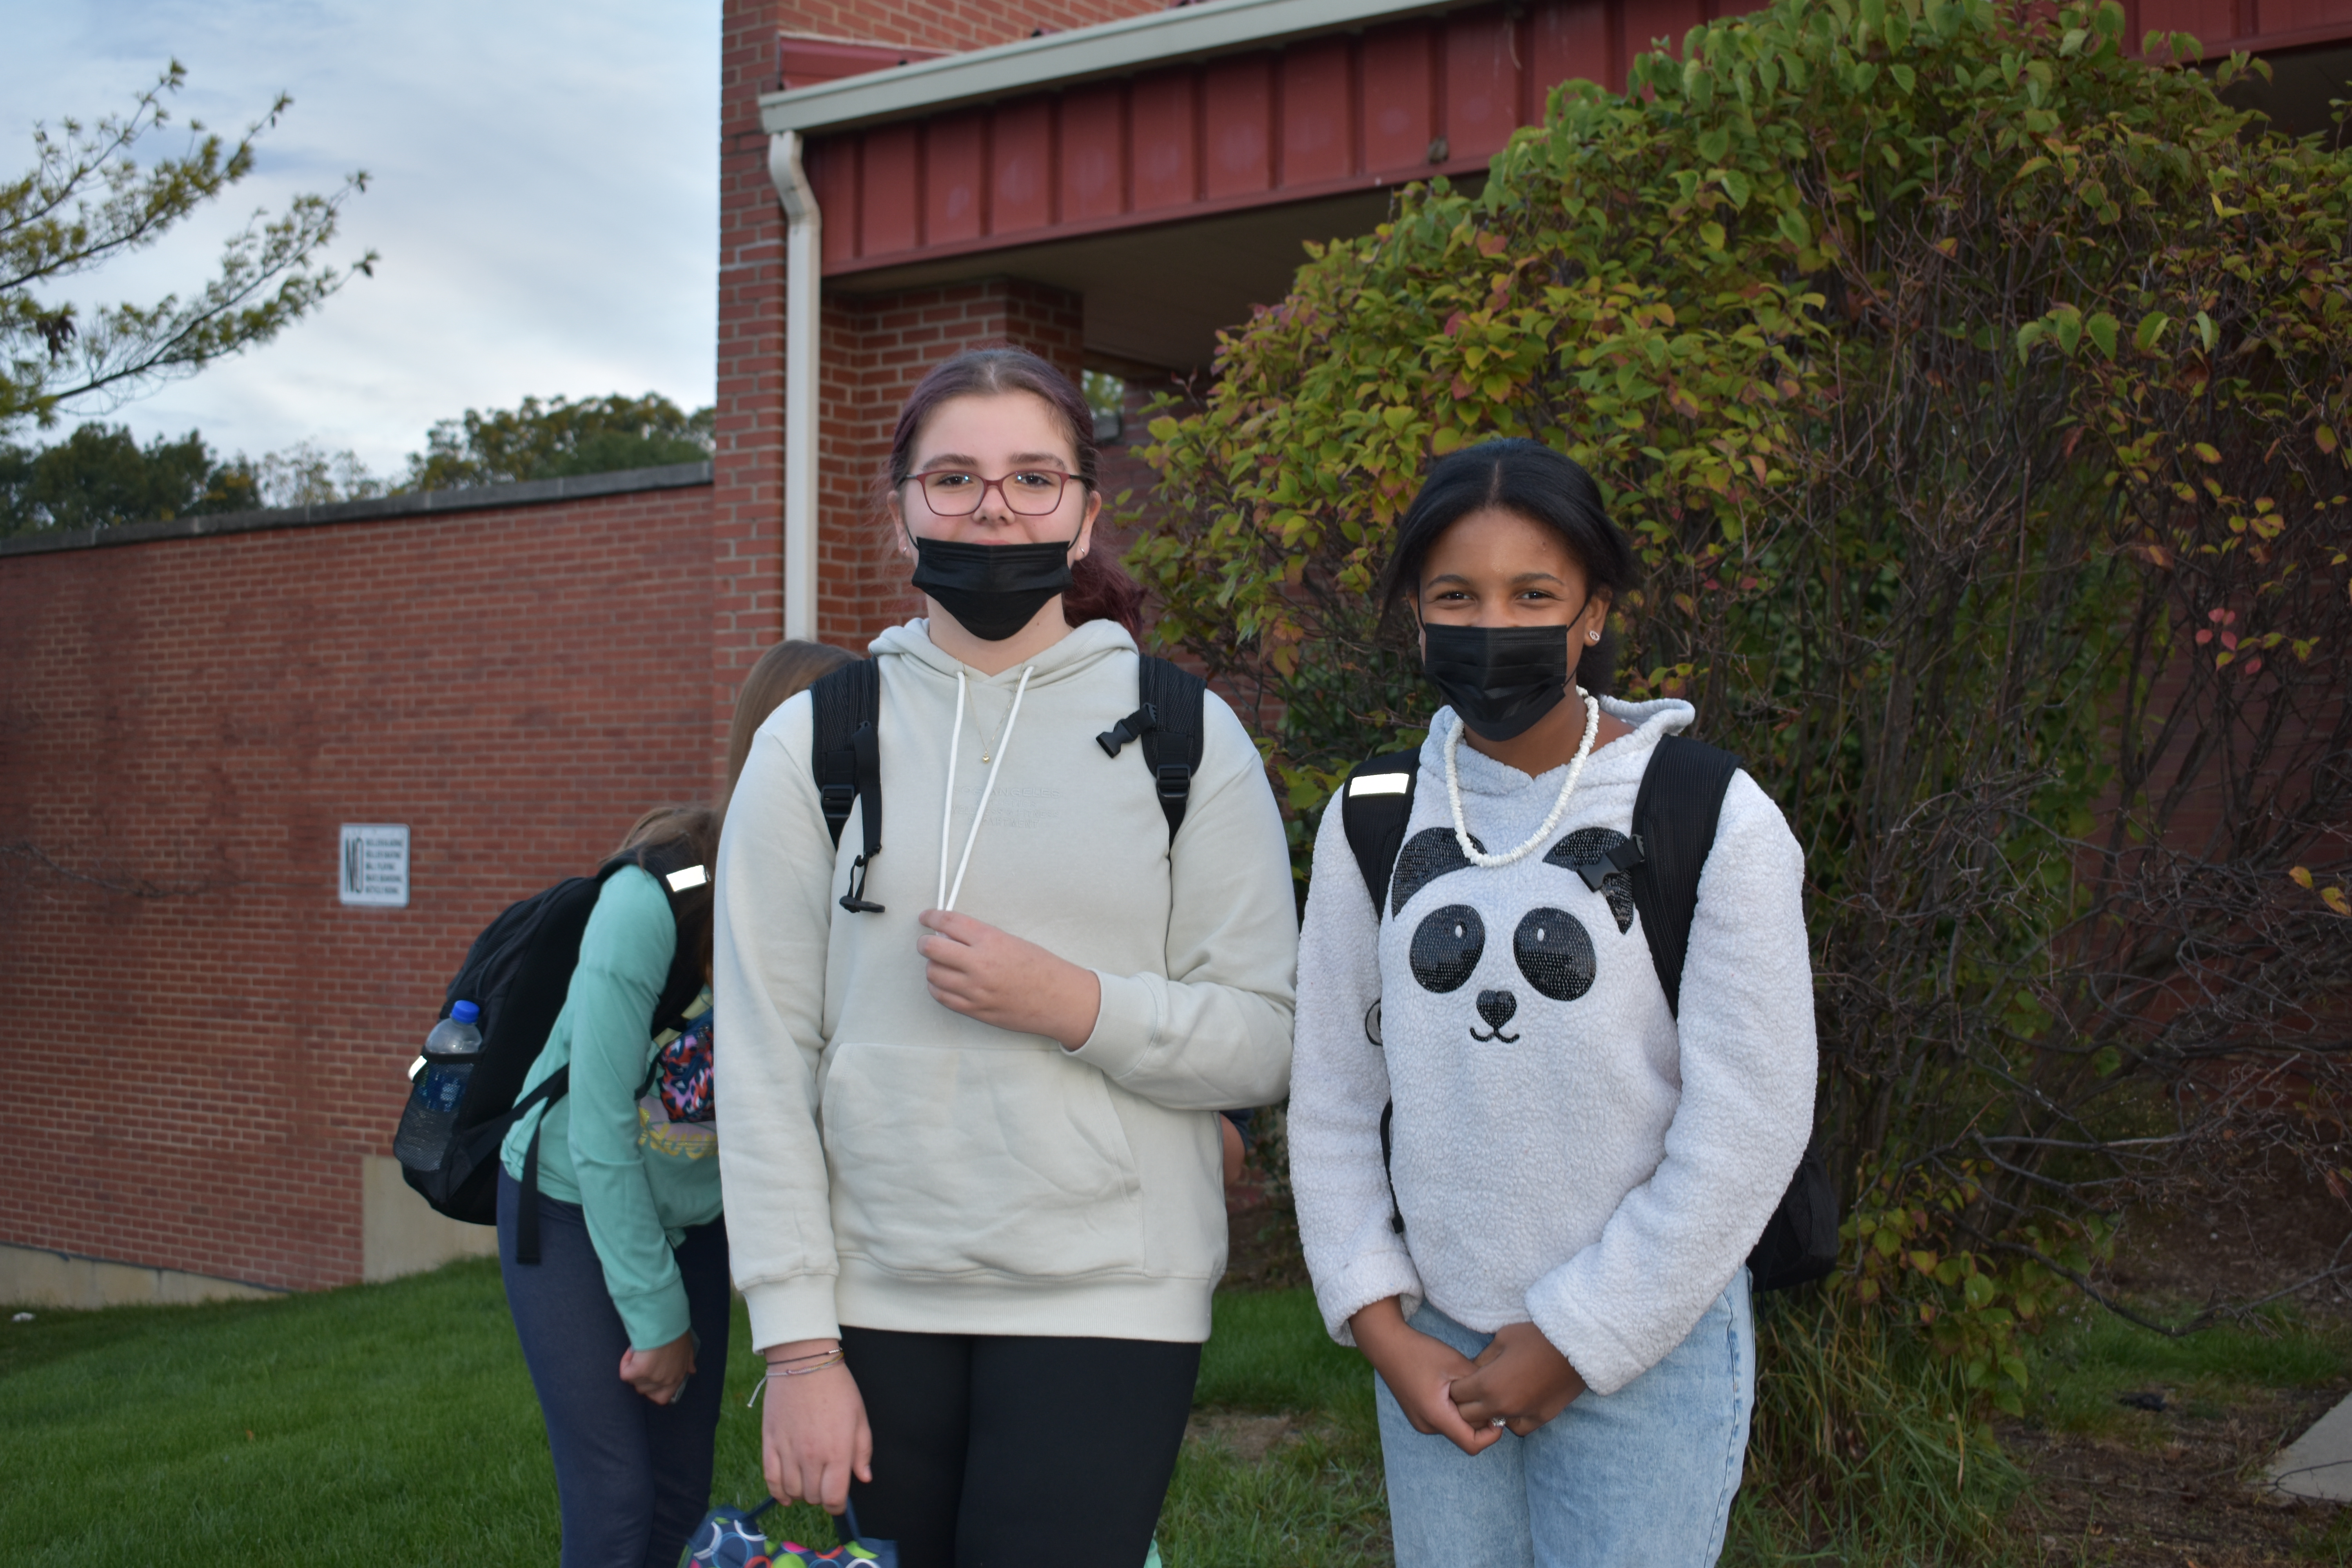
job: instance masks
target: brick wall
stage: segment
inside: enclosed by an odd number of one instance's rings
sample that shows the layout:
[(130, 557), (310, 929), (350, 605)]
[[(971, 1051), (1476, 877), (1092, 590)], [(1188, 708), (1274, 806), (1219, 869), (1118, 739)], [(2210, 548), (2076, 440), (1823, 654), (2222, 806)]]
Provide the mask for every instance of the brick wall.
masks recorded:
[(1059, 31), (1167, 9), (1165, 0), (791, 0), (756, 8), (771, 16), (773, 30), (841, 39), (951, 51), (965, 51), (1018, 40), (1038, 30)]
[(786, 5), (725, 0), (722, 17), (714, 476), (710, 510), (711, 676), (707, 690), (717, 768), (723, 769), (724, 733), (735, 688), (759, 650), (781, 638), (782, 621), (782, 552), (785, 221), (767, 169), (768, 138), (759, 122), (757, 96), (775, 87), (776, 37)]
[[(1039, 26), (1065, 29), (1163, 9), (1162, 0), (1043, 0), (1010, 6), (976, 0), (726, 0), (722, 22), (719, 333), (716, 394), (718, 443), (713, 511), (714, 628), (711, 719), (720, 734), (736, 684), (758, 651), (782, 636), (781, 557), (786, 225), (767, 171), (768, 138), (759, 122), (758, 96), (777, 88), (777, 35), (793, 33), (929, 49), (965, 50), (1020, 39)], [(872, 325), (893, 310), (887, 297), (826, 300), (821, 489), (819, 636), (856, 648), (903, 613), (903, 571), (883, 562), (866, 491), (900, 397), (929, 364), (970, 343), (1009, 341), (1041, 349), (1076, 374), (1079, 323), (1075, 298), (1023, 285), (984, 284), (942, 292), (912, 309), (939, 311), (938, 319), (901, 328)], [(874, 364), (866, 363), (866, 337), (876, 336)]]
[[(0, 1110), (0, 1241), (297, 1288), (350, 1281), (362, 1269), (361, 1157), (387, 1154), (409, 1060), (471, 935), (506, 902), (596, 860), (646, 805), (710, 795), (740, 673), (781, 634), (785, 228), (768, 173), (756, 98), (774, 86), (779, 32), (817, 33), (917, 47), (967, 48), (1159, 8), (1158, 2), (866, 5), (725, 1), (722, 29), (716, 448), (709, 487), (0, 558), (0, 1006), (21, 1025), (8, 1058), (20, 1090)], [(1082, 302), (1056, 290), (1003, 280), (827, 301), (821, 485), (822, 636), (854, 647), (908, 612), (904, 571), (875, 521), (871, 484), (901, 399), (931, 363), (971, 343), (1016, 342), (1079, 374)], [(406, 822), (413, 831), (413, 904), (404, 910), (344, 909), (334, 898), (337, 829), (343, 821)]]
[[(506, 902), (596, 861), (646, 805), (709, 796), (709, 488), (698, 487), (448, 516), (403, 518), (0, 558), (0, 1016), (11, 1019), (9, 1094), (0, 1100), (0, 1240), (300, 1289), (352, 1280), (362, 1273), (360, 1156), (388, 1153), (411, 1059), (471, 936)], [(335, 896), (339, 825), (349, 820), (410, 825), (413, 901), (405, 910), (343, 908)]]

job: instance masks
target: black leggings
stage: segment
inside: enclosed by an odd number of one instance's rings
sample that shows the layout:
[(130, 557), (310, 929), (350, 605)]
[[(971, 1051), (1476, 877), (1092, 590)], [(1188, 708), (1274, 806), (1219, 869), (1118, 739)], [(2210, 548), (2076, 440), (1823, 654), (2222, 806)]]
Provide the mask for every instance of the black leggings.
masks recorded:
[(844, 1327), (843, 1343), (874, 1430), (873, 1483), (851, 1488), (860, 1527), (868, 1536), (897, 1541), (903, 1568), (1142, 1568), (1181, 1446), (1202, 1352), (1199, 1344), (1107, 1339), (911, 1333)]

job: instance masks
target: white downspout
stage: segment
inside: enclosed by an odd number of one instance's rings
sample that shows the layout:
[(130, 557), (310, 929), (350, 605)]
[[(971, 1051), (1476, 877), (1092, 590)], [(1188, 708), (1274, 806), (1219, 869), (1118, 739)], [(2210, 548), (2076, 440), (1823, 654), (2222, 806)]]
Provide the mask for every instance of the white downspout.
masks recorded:
[(788, 218), (784, 437), (782, 587), (785, 637), (814, 641), (817, 631), (817, 433), (822, 215), (802, 164), (802, 141), (799, 132), (788, 131), (772, 135), (768, 171)]

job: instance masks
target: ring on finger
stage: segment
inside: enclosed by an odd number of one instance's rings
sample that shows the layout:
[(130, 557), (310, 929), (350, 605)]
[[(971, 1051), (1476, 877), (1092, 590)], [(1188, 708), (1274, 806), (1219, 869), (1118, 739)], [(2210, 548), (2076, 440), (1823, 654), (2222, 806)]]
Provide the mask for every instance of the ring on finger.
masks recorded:
[(1500, 1415), (1491, 1418), (1490, 1426), (1496, 1428), (1503, 1428), (1507, 1424), (1507, 1417)]

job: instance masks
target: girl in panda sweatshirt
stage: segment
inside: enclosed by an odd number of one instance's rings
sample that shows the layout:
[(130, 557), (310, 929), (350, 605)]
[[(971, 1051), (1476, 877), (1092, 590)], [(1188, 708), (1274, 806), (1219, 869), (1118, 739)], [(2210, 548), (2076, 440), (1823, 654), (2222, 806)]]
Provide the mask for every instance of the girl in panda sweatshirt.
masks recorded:
[(1680, 701), (1627, 704), (1586, 694), (1606, 681), (1608, 604), (1630, 584), (1633, 554), (1581, 468), (1536, 443), (1507, 439), (1442, 458), (1402, 524), (1386, 590), (1415, 611), (1428, 673), (1451, 702), (1433, 718), (1389, 894), (1376, 911), (1335, 805), (1323, 816), (1301, 942), (1291, 1127), (1293, 1175), (1307, 1258), (1328, 1331), (1372, 1361), (1400, 1568), (1693, 1566), (1715, 1562), (1740, 1473), (1753, 1392), (1753, 1341), (1745, 1262), (1801, 1158), (1811, 1126), (1816, 1055), (1800, 850), (1778, 809), (1744, 772), (1733, 776), (1702, 877), (1676, 1012), (1670, 1008), (1622, 870), (1589, 882), (1579, 868), (1625, 839), (1651, 752), (1693, 716)]

